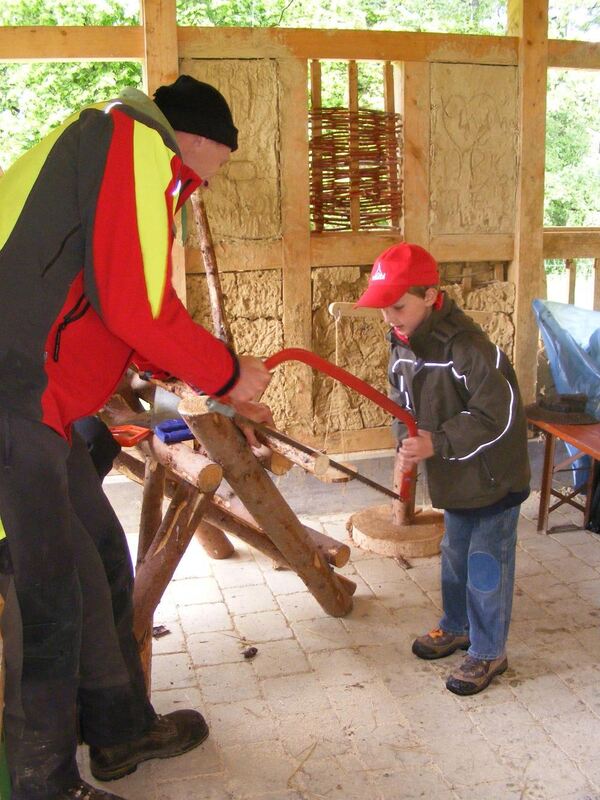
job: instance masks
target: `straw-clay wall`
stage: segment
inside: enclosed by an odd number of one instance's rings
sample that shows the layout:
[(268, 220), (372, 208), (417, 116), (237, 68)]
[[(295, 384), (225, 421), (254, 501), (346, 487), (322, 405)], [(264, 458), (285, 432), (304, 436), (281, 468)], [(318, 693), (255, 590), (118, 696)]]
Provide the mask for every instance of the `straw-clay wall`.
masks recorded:
[[(514, 68), (464, 65), (434, 65), (432, 69), (431, 112), (431, 178), (430, 235), (504, 233), (512, 232), (516, 170), (516, 81)], [(240, 147), (223, 173), (215, 179), (205, 195), (214, 241), (233, 240), (253, 242), (280, 239), (281, 231), (279, 172), (279, 106), (282, 101), (276, 60), (184, 61), (182, 70), (217, 85), (230, 102), (240, 133)], [(370, 264), (351, 267), (327, 267), (312, 269), (313, 350), (386, 392), (387, 347), (384, 324), (378, 320), (348, 318), (335, 322), (326, 309), (330, 301), (354, 301), (366, 285)], [(282, 311), (282, 275), (280, 269), (221, 271), (226, 310), (238, 352), (266, 356), (284, 347)], [(511, 355), (513, 346), (514, 285), (494, 280), (494, 264), (441, 264), (443, 282), (449, 294), (467, 310), (490, 313), (478, 317), (494, 342)], [(313, 390), (314, 419), (312, 432), (326, 442), (328, 432), (376, 427), (388, 424), (387, 416), (376, 407), (320, 375), (315, 375)], [(288, 427), (301, 424), (293, 409), (299, 386), (293, 369), (279, 368), (266, 396), (278, 423)], [(188, 305), (195, 318), (210, 328), (211, 323), (204, 275), (188, 275)], [(465, 271), (475, 276), (472, 290), (465, 294), (460, 281)], [(195, 233), (190, 223), (188, 243), (197, 244)]]

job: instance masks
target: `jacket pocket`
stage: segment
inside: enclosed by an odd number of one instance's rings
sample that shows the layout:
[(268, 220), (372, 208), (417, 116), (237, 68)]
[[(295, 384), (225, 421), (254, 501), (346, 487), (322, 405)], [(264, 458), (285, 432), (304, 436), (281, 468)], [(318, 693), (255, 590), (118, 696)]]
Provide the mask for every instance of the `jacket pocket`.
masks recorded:
[(480, 457), (484, 475), (488, 482), (490, 486), (494, 487), (497, 485), (497, 481), (492, 472), (490, 467), (484, 454), (481, 454)]
[(60, 346), (61, 338), (64, 331), (70, 324), (82, 318), (89, 308), (90, 304), (83, 293), (78, 299), (74, 306), (66, 313), (57, 328), (54, 341), (53, 356), (53, 361), (58, 362), (59, 358)]

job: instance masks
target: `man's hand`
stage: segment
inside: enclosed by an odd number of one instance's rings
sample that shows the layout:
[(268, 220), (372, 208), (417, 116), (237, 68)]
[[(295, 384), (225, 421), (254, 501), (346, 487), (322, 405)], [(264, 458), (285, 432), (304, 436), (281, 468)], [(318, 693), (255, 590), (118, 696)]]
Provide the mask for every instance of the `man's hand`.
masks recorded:
[(418, 429), (416, 437), (408, 437), (402, 440), (398, 453), (399, 464), (402, 471), (406, 472), (410, 470), (421, 461), (430, 457), (434, 454), (431, 432)]
[[(272, 376), (265, 366), (262, 360), (253, 356), (239, 356), (239, 362), (240, 374), (238, 380), (233, 388), (227, 393), (226, 398), (237, 408), (242, 403), (258, 400), (267, 387)], [(240, 413), (243, 413), (239, 408)]]
[[(240, 414), (259, 423), (273, 427), (275, 427), (271, 410), (266, 404), (248, 401), (234, 404), (236, 411)], [(247, 424), (237, 423), (252, 448), (262, 449), (263, 445), (257, 440), (253, 427)]]

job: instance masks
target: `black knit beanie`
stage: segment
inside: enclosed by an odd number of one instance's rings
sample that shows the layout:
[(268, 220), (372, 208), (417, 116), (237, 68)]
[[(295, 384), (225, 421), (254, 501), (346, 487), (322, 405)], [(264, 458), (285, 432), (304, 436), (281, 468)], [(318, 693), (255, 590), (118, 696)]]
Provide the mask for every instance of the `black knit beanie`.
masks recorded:
[(174, 83), (159, 87), (154, 95), (154, 101), (169, 122), (173, 129), (198, 135), (226, 145), (233, 151), (237, 149), (237, 129), (234, 125), (230, 109), (226, 100), (216, 88), (187, 75), (180, 75)]

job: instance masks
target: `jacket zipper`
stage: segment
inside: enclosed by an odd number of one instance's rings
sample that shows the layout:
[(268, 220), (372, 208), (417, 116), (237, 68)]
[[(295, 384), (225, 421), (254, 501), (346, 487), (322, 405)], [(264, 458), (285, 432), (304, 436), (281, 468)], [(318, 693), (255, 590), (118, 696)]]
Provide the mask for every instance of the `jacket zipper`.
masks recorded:
[(42, 271), (41, 275), (43, 277), (59, 258), (61, 255), (65, 247), (67, 242), (77, 231), (81, 227), (81, 223), (77, 223), (70, 231), (68, 231), (61, 244), (57, 252), (53, 258), (48, 262)]
[(83, 293), (79, 298), (76, 303), (64, 316), (56, 331), (53, 352), (53, 358), (54, 362), (58, 362), (59, 358), (60, 343), (62, 334), (68, 325), (80, 319), (87, 311), (91, 304), (86, 299)]

